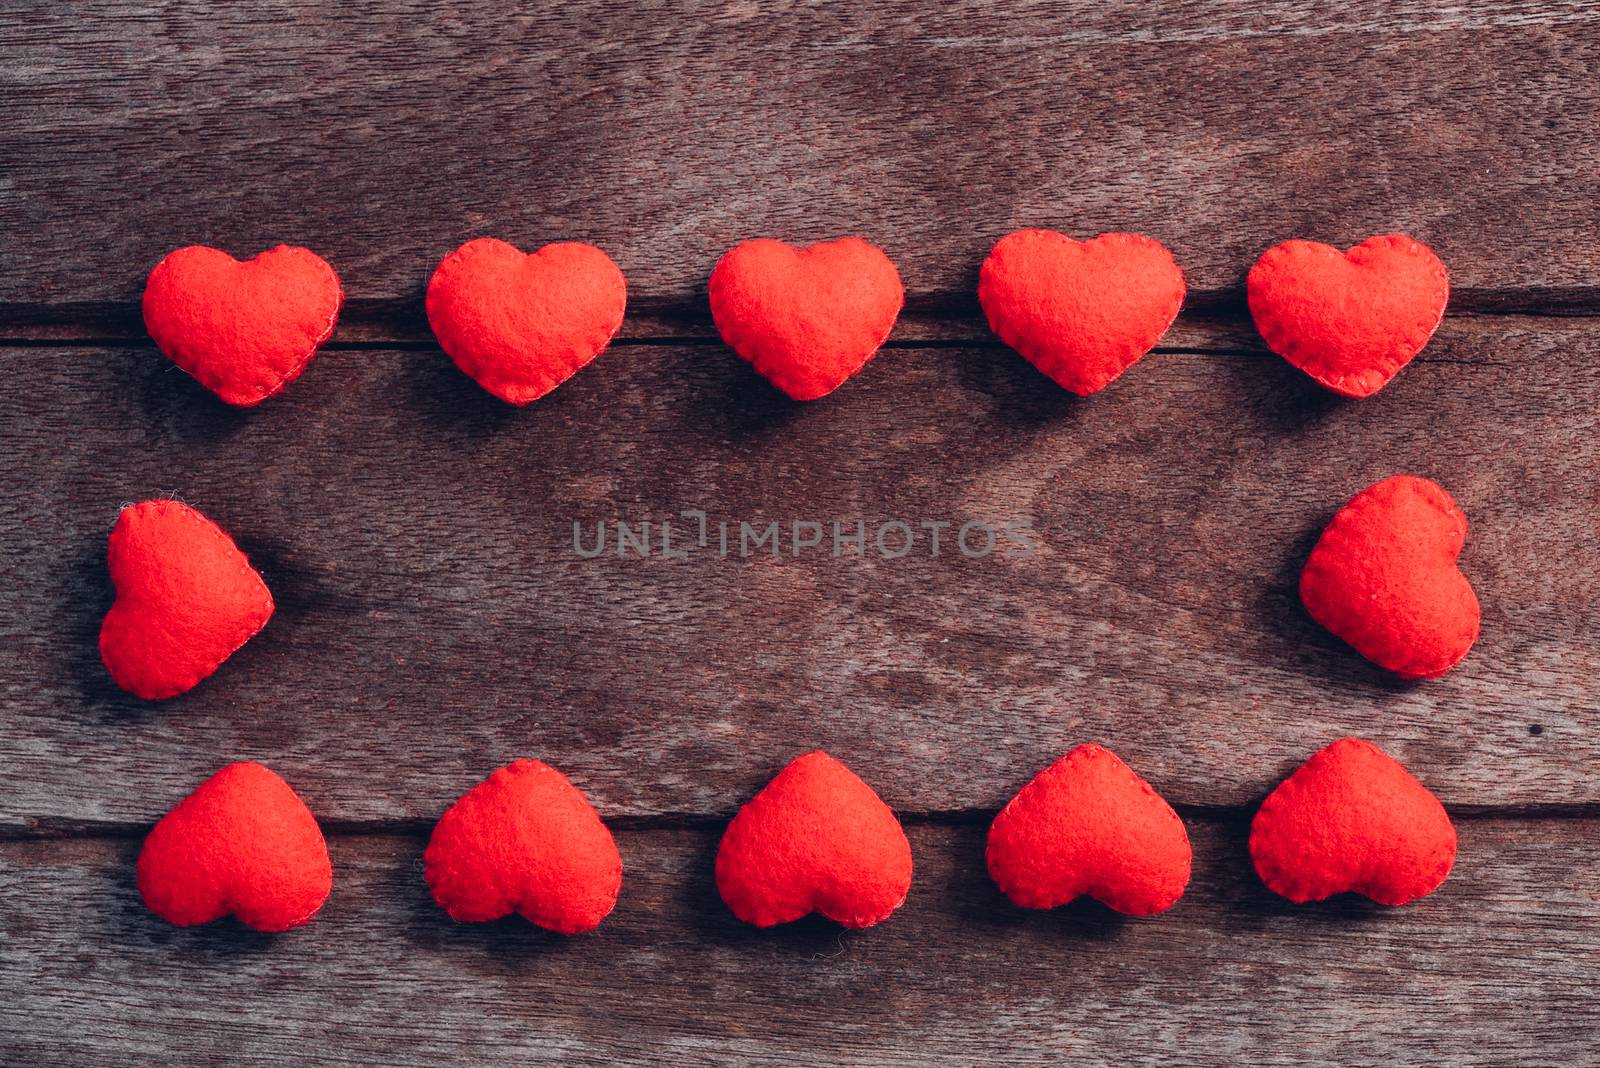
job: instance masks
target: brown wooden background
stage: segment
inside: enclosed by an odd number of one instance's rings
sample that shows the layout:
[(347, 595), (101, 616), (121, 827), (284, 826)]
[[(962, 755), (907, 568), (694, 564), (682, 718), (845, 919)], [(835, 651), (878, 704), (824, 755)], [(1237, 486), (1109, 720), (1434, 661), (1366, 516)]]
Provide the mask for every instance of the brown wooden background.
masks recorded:
[[(0, 590), (0, 1063), (849, 1063), (1599, 1063), (1600, 842), (1598, 529), (1600, 513), (1600, 5), (1585, 3), (914, 3), (807, 5), (579, 2), (507, 15), (498, 4), (264, 3), (248, 16), (184, 3), (18, 3), (0, 13)], [(1396, 684), (1309, 623), (1293, 584), (1315, 534), (1348, 495), (1397, 470), (1439, 478), (1474, 524), (1463, 563), (1485, 606), (1482, 642), (1444, 681)], [(1462, 858), (1438, 895), (1398, 911), (1345, 900), (1296, 909), (1260, 888), (1243, 846), (1253, 805), (1307, 753), (1345, 733), (1375, 739), (1432, 785), (1459, 821)], [(709, 878), (720, 826), (787, 759), (819, 745), (850, 763), (905, 817), (918, 868), (909, 904), (879, 929), (846, 935), (822, 921), (761, 933), (733, 921)], [(1090, 904), (1034, 915), (1011, 908), (982, 874), (986, 821), (1039, 766), (1086, 739), (1111, 745), (1181, 808), (1196, 844), (1196, 883), (1169, 915), (1131, 922)], [(419, 876), (426, 830), (459, 792), (518, 755), (564, 768), (617, 829), (627, 871), (620, 909), (593, 937), (561, 941), (518, 922), (455, 926), (433, 907)], [(1102, 396), (1075, 401), (987, 337), (971, 294), (992, 240), (1022, 225), (1157, 235), (1187, 269), (1192, 300), (1162, 349)], [(515, 412), (462, 379), (426, 336), (420, 287), (440, 255), (483, 233), (524, 244), (583, 238), (607, 248), (631, 279), (626, 340), (548, 399)], [(232, 530), (265, 573), (281, 609), (264, 633), (190, 696), (146, 706), (110, 686), (93, 641), (109, 601), (103, 541), (121, 502), (175, 493)], [(180, 932), (144, 912), (131, 879), (145, 829), (215, 767), (241, 757), (265, 760), (301, 790), (330, 831), (337, 885), (314, 925), (277, 938), (222, 924)], [(1425, 354), (1375, 399), (1339, 401), (1263, 350), (1242, 310), (1241, 278), (1259, 251), (1290, 236), (1349, 243), (1398, 229), (1431, 244), (1453, 272), (1452, 312)], [(244, 255), (281, 240), (308, 245), (336, 265), (352, 298), (335, 341), (288, 392), (252, 412), (228, 410), (164, 361), (142, 336), (136, 302), (147, 269), (171, 247), (201, 241)], [(884, 354), (830, 400), (786, 403), (713, 340), (703, 282), (720, 251), (750, 235), (806, 240), (858, 231), (900, 264), (910, 306)], [(571, 522), (658, 520), (687, 508), (732, 521), (1031, 520), (1041, 549), (1031, 558), (578, 559)]]

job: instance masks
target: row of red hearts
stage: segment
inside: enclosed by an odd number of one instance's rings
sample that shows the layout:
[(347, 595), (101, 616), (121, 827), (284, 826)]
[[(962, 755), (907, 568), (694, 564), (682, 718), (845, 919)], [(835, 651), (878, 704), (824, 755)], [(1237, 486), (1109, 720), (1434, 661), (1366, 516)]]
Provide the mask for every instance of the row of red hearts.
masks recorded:
[[(1113, 233), (1080, 242), (1050, 230), (1028, 229), (1002, 237), (982, 265), (977, 295), (996, 335), (1062, 387), (1083, 396), (1102, 389), (1153, 348), (1172, 325), (1187, 294), (1182, 270), (1162, 243), (1141, 235)], [(604, 351), (623, 323), (627, 285), (620, 268), (598, 247), (576, 242), (551, 243), (528, 255), (496, 238), (470, 240), (441, 260), (427, 287), (426, 314), (440, 345), (460, 369), (501, 400), (522, 406), (550, 392)], [(1267, 250), (1248, 272), (1249, 311), (1268, 346), (1331, 391), (1357, 398), (1376, 393), (1425, 346), (1441, 321), (1450, 291), (1445, 267), (1428, 248), (1402, 234), (1370, 238), (1346, 252), (1318, 243), (1293, 239)], [(797, 248), (769, 238), (744, 242), (723, 255), (709, 277), (709, 309), (723, 341), (781, 390), (798, 401), (825, 397), (864, 367), (886, 340), (904, 303), (903, 287), (895, 266), (882, 251), (855, 236)], [(142, 301), (146, 328), (164, 354), (230, 405), (255, 405), (293, 382), (334, 329), (344, 295), (331, 265), (307, 249), (281, 245), (242, 263), (213, 247), (189, 246), (170, 253), (151, 271)]]
[[(816, 912), (849, 928), (865, 928), (885, 920), (906, 900), (912, 883), (912, 848), (897, 818), (871, 787), (840, 762), (820, 750), (795, 759), (738, 812), (725, 831), (714, 864), (719, 894), (738, 920), (766, 928)], [(1191, 880), (1192, 853), (1184, 823), (1167, 802), (1115, 754), (1097, 745), (1081, 745), (1036, 775), (999, 813), (989, 829), (985, 863), (997, 887), (1018, 907), (1048, 910), (1087, 894), (1120, 913), (1147, 917), (1174, 906)], [(1253, 821), (1248, 846), (1257, 872), (1268, 888), (1298, 904), (1352, 891), (1385, 905), (1403, 905), (1440, 887), (1456, 858), (1457, 834), (1440, 801), (1401, 765), (1370, 742), (1347, 737), (1314, 754), (1264, 800)], [(541, 761), (519, 760), (494, 772), (450, 807), (435, 826), (424, 855), (424, 877), (437, 903), (456, 921), (483, 922), (517, 913), (541, 927), (568, 935), (591, 931), (612, 911), (620, 893), (623, 865), (612, 835), (586, 797), (563, 774)], [(207, 923), (230, 914), (259, 930), (282, 931), (309, 922), (332, 891), (332, 868), (325, 840), (310, 809), (285, 781), (260, 764), (244, 762), (224, 767), (171, 810), (149, 833), (137, 862), (137, 884), (149, 909), (180, 927)]]

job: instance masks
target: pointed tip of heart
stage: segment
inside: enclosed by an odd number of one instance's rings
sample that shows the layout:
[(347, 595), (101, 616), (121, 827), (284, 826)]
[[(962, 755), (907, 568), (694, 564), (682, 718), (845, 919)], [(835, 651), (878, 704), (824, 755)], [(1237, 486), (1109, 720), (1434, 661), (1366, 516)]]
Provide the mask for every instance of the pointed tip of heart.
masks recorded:
[(162, 700), (187, 692), (206, 678), (264, 627), (276, 608), (268, 588), (229, 535), (199, 511), (175, 500), (155, 499), (123, 508), (108, 539), (107, 561), (117, 597), (102, 624), (99, 642), (101, 657), (114, 681), (123, 689), (147, 700)]
[(1305, 563), (1298, 586), (1302, 602), (1313, 619), (1373, 663), (1408, 680), (1443, 676), (1465, 659), (1480, 634), (1481, 610), (1477, 596), (1457, 562), (1467, 536), (1467, 518), (1447, 491), (1430, 480), (1412, 475), (1396, 475), (1379, 481), (1353, 497), (1328, 524)]
[(230, 914), (249, 927), (275, 933), (305, 924), (319, 911), (332, 889), (332, 868), (324, 837), (308, 807), (288, 783), (262, 764), (246, 761), (227, 765), (211, 776), (163, 817), (145, 840), (137, 865), (137, 884), (143, 899), (152, 912), (179, 927), (208, 923)]
[(820, 750), (796, 758), (738, 812), (728, 827), (719, 846), (715, 868), (718, 890), (732, 912), (744, 922), (763, 927), (790, 922), (815, 911), (850, 929), (869, 927), (887, 918), (905, 902), (913, 876), (910, 843), (893, 812), (866, 783), (841, 762)]
[(1270, 890), (1296, 903), (1320, 900), (1351, 891), (1384, 905), (1399, 906), (1434, 892), (1445, 880), (1455, 864), (1457, 833), (1440, 801), (1402, 765), (1368, 740), (1344, 737), (1312, 755), (1265, 799), (1252, 824), (1249, 847), (1256, 870)]
[(485, 922), (516, 913), (545, 929), (569, 935), (593, 931), (614, 908), (622, 885), (622, 860), (610, 832), (586, 797), (560, 772), (542, 761), (522, 759), (500, 768), (461, 797), (438, 821), (424, 855), (424, 876), (437, 903), (457, 922)]
[(1182, 821), (1167, 802), (1113, 752), (1096, 744), (1080, 745), (1037, 774), (998, 814), (990, 829), (985, 858), (991, 877), (1013, 903), (1026, 908), (1053, 909), (1085, 894), (1124, 914), (1146, 916), (1165, 911), (1180, 899), (1190, 879), (1193, 853)]

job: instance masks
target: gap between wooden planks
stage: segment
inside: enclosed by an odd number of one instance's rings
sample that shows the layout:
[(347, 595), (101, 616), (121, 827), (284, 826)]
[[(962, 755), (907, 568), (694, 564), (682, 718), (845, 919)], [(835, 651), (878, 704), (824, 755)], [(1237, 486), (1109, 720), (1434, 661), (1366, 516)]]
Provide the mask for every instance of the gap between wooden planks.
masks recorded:
[[(135, 307), (119, 304), (92, 308), (39, 305), (0, 305), (0, 346), (54, 345), (73, 346), (152, 344)], [(1189, 295), (1180, 316), (1155, 349), (1155, 353), (1213, 353), (1221, 355), (1270, 355), (1246, 311), (1241, 292)], [(913, 298), (897, 321), (885, 348), (943, 344), (1005, 348), (989, 329), (972, 294), (919, 302)], [(1480, 318), (1533, 319), (1548, 317), (1589, 318), (1600, 316), (1600, 288), (1537, 292), (1523, 289), (1474, 293), (1452, 292), (1443, 329), (1454, 319)], [(437, 346), (418, 301), (356, 301), (345, 302), (336, 331), (324, 350), (357, 347)], [(721, 344), (704, 302), (683, 305), (634, 297), (614, 344)], [(1426, 348), (1419, 358), (1431, 358)]]

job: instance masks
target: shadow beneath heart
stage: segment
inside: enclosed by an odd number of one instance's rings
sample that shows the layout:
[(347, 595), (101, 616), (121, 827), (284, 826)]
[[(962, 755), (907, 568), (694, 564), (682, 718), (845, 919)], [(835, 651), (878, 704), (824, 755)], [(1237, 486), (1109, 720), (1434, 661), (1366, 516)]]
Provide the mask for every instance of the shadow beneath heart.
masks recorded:
[(407, 851), (389, 859), (374, 877), (379, 883), (359, 906), (370, 910), (379, 901), (392, 910), (396, 928), (414, 945), (438, 952), (469, 952), (516, 974), (549, 955), (591, 948), (595, 935), (568, 936), (548, 931), (515, 914), (485, 923), (455, 922), (434, 900), (424, 877), (423, 855), (428, 839), (407, 840)]
[(82, 709), (95, 719), (107, 723), (137, 722), (153, 719), (161, 704), (143, 700), (122, 690), (112, 679), (99, 653), (99, 635), (103, 619), (116, 597), (107, 569), (104, 537), (97, 537), (92, 544), (82, 547), (61, 575), (57, 611), (61, 619), (56, 630), (66, 645), (61, 653), (67, 671), (82, 697)]
[[(103, 945), (129, 944), (132, 949), (144, 948), (159, 951), (163, 957), (175, 959), (179, 964), (197, 961), (205, 965), (218, 965), (263, 957), (281, 949), (284, 940), (296, 938), (296, 931), (266, 932), (255, 930), (230, 916), (203, 925), (180, 927), (171, 924), (147, 909), (137, 887), (137, 858), (143, 838), (129, 844), (124, 863), (108, 870), (112, 880), (111, 894), (115, 905), (102, 913), (110, 932)], [(322, 918), (320, 913), (312, 922)]]
[[(356, 611), (362, 606), (354, 596), (324, 583), (318, 571), (302, 561), (302, 551), (294, 545), (252, 534), (233, 532), (235, 543), (265, 582), (273, 598), (275, 608), (272, 616), (258, 638), (266, 635), (275, 623), (293, 624), (332, 604), (339, 604)], [(259, 639), (253, 639), (233, 655), (240, 655)]]
[(1268, 353), (1257, 355), (1218, 355), (1207, 357), (1207, 363), (1216, 378), (1216, 389), (1220, 395), (1234, 399), (1232, 403), (1247, 409), (1252, 419), (1264, 423), (1266, 428), (1286, 441), (1308, 434), (1328, 421), (1354, 411), (1358, 401), (1343, 397), (1324, 388), (1281, 358)]
[[(819, 415), (839, 404), (858, 383), (859, 376), (845, 382), (834, 394), (812, 401), (794, 401), (759, 374), (753, 366), (721, 343), (711, 342), (702, 344), (676, 345), (655, 350), (663, 377), (656, 385), (665, 395), (678, 392), (682, 406), (681, 424), (700, 439), (739, 445), (760, 442), (801, 426), (808, 417)], [(863, 373), (871, 370), (870, 361)]]
[(762, 928), (739, 921), (722, 899), (716, 887), (715, 864), (723, 829), (720, 825), (712, 832), (697, 836), (690, 873), (680, 881), (674, 906), (682, 912), (697, 937), (717, 946), (768, 946), (797, 957), (830, 956), (839, 952), (843, 940), (857, 933), (817, 914), (812, 914), (791, 923)]
[(1285, 546), (1272, 581), (1262, 585), (1257, 604), (1262, 625), (1281, 638), (1295, 669), (1339, 691), (1379, 695), (1403, 695), (1417, 690), (1421, 680), (1404, 680), (1372, 663), (1320, 625), (1310, 616), (1299, 596), (1300, 573), (1322, 533), (1344, 502), (1338, 502), (1320, 515)]
[(149, 433), (161, 440), (186, 445), (221, 446), (244, 431), (262, 407), (271, 405), (274, 398), (269, 398), (258, 407), (244, 408), (228, 405), (152, 347), (142, 354), (149, 358), (137, 366), (128, 390), (136, 397)]
[[(937, 356), (953, 362), (957, 379), (962, 388), (988, 398), (993, 417), (1003, 425), (1020, 429), (1031, 429), (1070, 422), (1084, 413), (1088, 405), (1095, 403), (1096, 396), (1081, 397), (1063, 388), (1014, 351), (1004, 347), (964, 345), (957, 347), (938, 347)], [(1115, 390), (1120, 381), (1106, 388)]]
[(989, 823), (987, 816), (980, 825), (963, 826), (950, 836), (951, 854), (943, 860), (947, 871), (924, 891), (937, 897), (937, 908), (952, 915), (959, 927), (973, 931), (975, 937), (1007, 931), (1028, 932), (1073, 941), (1094, 943), (1116, 939), (1135, 921), (1086, 896), (1050, 910), (1027, 909), (1013, 904), (990, 878), (984, 857)]
[(507, 403), (490, 393), (457, 367), (441, 348), (427, 347), (406, 352), (403, 394), (400, 400), (430, 431), (468, 440), (492, 437), (514, 426), (525, 411), (551, 399), (552, 393), (524, 408)]

